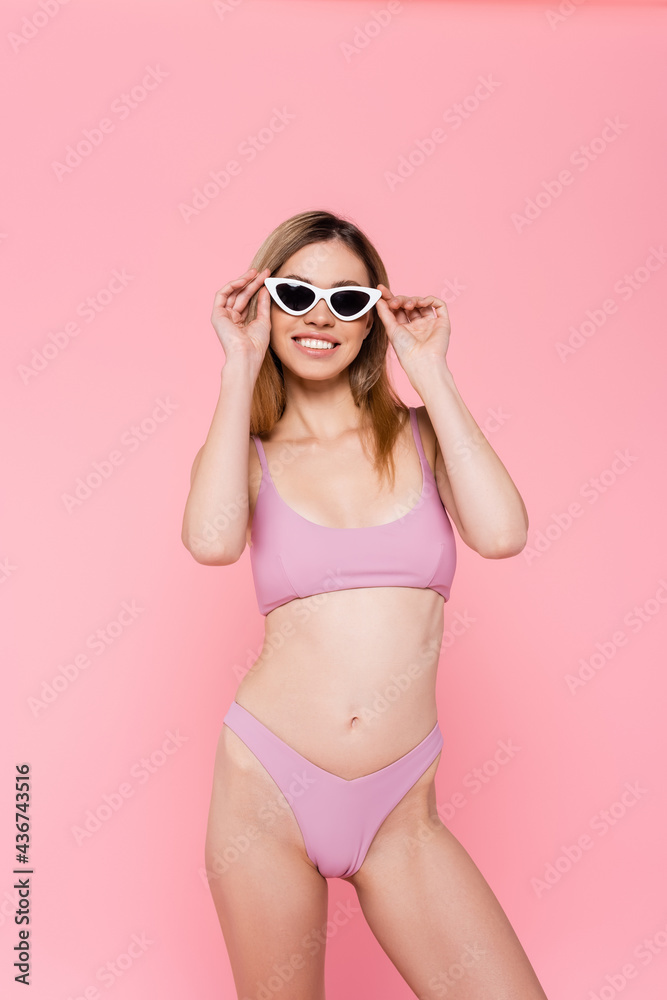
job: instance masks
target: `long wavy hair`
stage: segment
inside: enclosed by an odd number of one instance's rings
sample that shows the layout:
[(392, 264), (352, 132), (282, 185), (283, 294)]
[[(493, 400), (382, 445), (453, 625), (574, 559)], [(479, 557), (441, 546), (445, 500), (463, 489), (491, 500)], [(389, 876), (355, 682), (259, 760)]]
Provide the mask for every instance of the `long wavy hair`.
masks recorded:
[[(370, 437), (373, 442), (371, 452), (376, 470), (384, 477), (387, 473), (392, 483), (395, 475), (393, 453), (395, 441), (408, 415), (408, 408), (399, 398), (390, 382), (387, 369), (387, 352), (390, 340), (374, 306), (372, 310), (373, 321), (357, 356), (348, 368), (350, 387), (355, 404), (361, 409), (362, 444), (367, 447)], [(376, 287), (379, 282), (389, 286), (386, 269), (377, 251), (368, 238), (353, 222), (326, 211), (311, 210), (292, 216), (276, 227), (260, 246), (251, 263), (259, 272), (268, 267), (272, 275), (297, 251), (310, 244), (340, 241), (363, 262), (368, 272), (369, 287)], [(251, 405), (250, 432), (260, 436), (269, 432), (284, 413), (286, 402), (286, 391), (281, 361), (269, 345), (255, 383)], [(248, 303), (247, 323), (256, 317), (259, 288)]]

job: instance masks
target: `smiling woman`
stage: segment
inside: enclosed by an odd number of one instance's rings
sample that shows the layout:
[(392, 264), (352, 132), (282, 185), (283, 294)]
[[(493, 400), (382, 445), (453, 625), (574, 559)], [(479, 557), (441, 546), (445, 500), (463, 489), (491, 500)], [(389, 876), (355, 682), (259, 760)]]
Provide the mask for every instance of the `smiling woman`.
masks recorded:
[[(485, 557), (513, 556), (525, 545), (527, 517), (519, 492), (462, 400), (446, 364), (449, 324), (445, 303), (436, 297), (393, 296), (378, 252), (355, 224), (328, 212), (310, 211), (285, 220), (264, 242), (247, 272), (217, 291), (211, 320), (226, 354), (219, 400), (206, 441), (195, 458), (183, 523), (182, 540), (199, 563), (225, 566), (239, 559), (248, 542), (259, 610), (265, 617), (264, 644), (225, 713), (217, 749), (205, 849), (211, 888), (239, 996), (256, 995), (257, 984), (271, 983), (276, 963), (298, 953), (310, 929), (327, 921), (327, 878), (339, 877), (354, 885), (369, 926), (406, 982), (422, 999), (442, 996), (447, 971), (465, 954), (466, 998), (480, 1000), (498, 992), (528, 1000), (545, 1000), (545, 994), (499, 902), (468, 854), (441, 822), (436, 809), (434, 781), (444, 743), (434, 699), (446, 604), (457, 568), (454, 525), (463, 541)], [(280, 994), (293, 1000), (324, 1000), (324, 950), (300, 963)], [(424, 405), (406, 407), (389, 382), (386, 360), (389, 342)], [(229, 864), (227, 847), (254, 830), (250, 847)], [(404, 849), (409, 840), (422, 845), (418, 853)], [(470, 457), (456, 461), (462, 443)]]

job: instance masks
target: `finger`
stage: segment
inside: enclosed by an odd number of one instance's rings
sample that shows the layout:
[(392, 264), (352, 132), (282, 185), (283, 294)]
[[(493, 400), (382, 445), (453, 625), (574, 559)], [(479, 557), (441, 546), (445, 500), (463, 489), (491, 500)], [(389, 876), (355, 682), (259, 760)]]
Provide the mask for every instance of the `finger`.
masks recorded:
[(396, 322), (396, 317), (390, 308), (389, 308), (385, 299), (381, 297), (376, 304), (376, 308), (379, 316), (385, 328), (389, 330), (393, 328)]
[(270, 308), (271, 298), (267, 288), (265, 287), (259, 291), (257, 309), (258, 315), (261, 315), (264, 320), (268, 320), (270, 316)]
[(235, 288), (239, 287), (244, 284), (249, 280), (246, 276), (248, 273), (232, 280), (218, 290), (217, 295), (228, 294)]
[(414, 296), (407, 300), (406, 303), (409, 307), (411, 303), (416, 307), (422, 308), (430, 306), (436, 308), (439, 306), (447, 308), (443, 300), (431, 295), (432, 296), (418, 297)]
[(411, 321), (408, 316), (408, 312), (411, 311), (408, 305), (409, 300), (407, 296), (397, 295), (391, 298), (388, 302), (389, 308), (395, 311), (395, 314), (398, 321), (402, 323), (407, 323)]
[(422, 308), (430, 306), (436, 309), (439, 307), (446, 310), (446, 303), (441, 299), (434, 296), (427, 296), (425, 297), (419, 297), (414, 300)]
[(405, 308), (414, 309), (417, 303), (424, 301), (421, 297), (413, 296), (395, 295), (393, 299), (397, 304), (399, 303)]
[(426, 298), (420, 298), (415, 301), (413, 306), (408, 306), (409, 310), (414, 313), (416, 313), (419, 318), (426, 318), (430, 317), (432, 318), (436, 315), (434, 306), (428, 302)]
[(386, 289), (383, 293), (383, 297), (380, 301), (384, 301), (387, 306), (392, 309), (396, 309), (399, 308), (406, 297), (398, 295), (393, 295), (386, 286), (382, 286)]
[[(214, 306), (227, 307), (229, 308), (234, 307), (239, 295), (245, 287), (248, 292), (248, 299), (253, 293), (263, 282), (266, 275), (265, 271), (271, 273), (269, 268), (264, 269), (253, 277), (245, 277), (255, 268), (250, 268), (245, 274), (238, 278), (231, 281), (217, 292), (214, 302)], [(239, 304), (236, 308), (238, 309), (240, 305), (240, 299)]]
[(406, 312), (417, 312), (421, 318), (427, 318), (434, 315), (429, 310), (433, 310), (438, 318), (444, 319), (448, 318), (448, 314), (446, 305), (444, 301), (435, 296), (410, 297), (402, 296), (397, 296), (394, 298), (402, 303), (403, 307)]
[(378, 301), (376, 305), (377, 309), (381, 309), (390, 315), (393, 315), (394, 310), (396, 307), (392, 309), (389, 303), (391, 301), (387, 298), (382, 297)]
[(426, 310), (426, 315), (434, 315), (427, 310), (432, 309), (435, 314), (436, 318), (449, 323), (449, 316), (446, 303), (442, 300), (434, 296), (429, 296), (424, 301), (422, 308)]
[(387, 304), (394, 314), (396, 321), (401, 324), (410, 322), (405, 305), (407, 298), (406, 296), (396, 295), (388, 300)]
[(230, 298), (230, 302), (233, 300), (234, 307), (239, 313), (244, 311), (250, 299), (258, 290), (262, 288), (265, 275), (262, 271), (248, 284), (244, 287), (235, 291)]
[[(260, 276), (260, 274), (265, 278), (264, 272), (250, 277), (250, 272), (256, 270), (253, 268), (249, 268), (243, 275), (229, 282), (216, 292), (217, 297), (225, 294), (229, 295), (234, 289), (238, 289), (252, 281), (256, 281)], [(264, 268), (265, 272), (270, 269)]]
[[(412, 319), (416, 318), (414, 315), (415, 311), (420, 318), (429, 316), (428, 308), (430, 301), (433, 300), (437, 302), (441, 301), (432, 296), (428, 297), (423, 297), (399, 295), (392, 295), (389, 289), (385, 286), (380, 284), (377, 286), (386, 289), (386, 304), (393, 311), (398, 322), (405, 323), (411, 322), (409, 314), (413, 314)], [(385, 299), (385, 292), (383, 292), (383, 299)]]
[(381, 318), (385, 326), (390, 325), (392, 329), (394, 325), (398, 323), (407, 323), (408, 319), (403, 309), (396, 305), (392, 305), (389, 300), (379, 299), (376, 307), (381, 307), (388, 310), (384, 317), (381, 313)]
[(400, 296), (394, 296), (390, 289), (386, 285), (379, 284), (378, 286), (382, 292), (382, 299), (380, 300), (391, 307), (393, 305), (394, 309), (399, 304)]

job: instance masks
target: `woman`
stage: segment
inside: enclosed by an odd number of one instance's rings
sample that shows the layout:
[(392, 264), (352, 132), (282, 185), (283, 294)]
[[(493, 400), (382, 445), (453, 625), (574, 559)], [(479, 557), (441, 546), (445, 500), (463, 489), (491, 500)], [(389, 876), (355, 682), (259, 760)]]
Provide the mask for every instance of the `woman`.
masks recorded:
[[(211, 319), (226, 354), (219, 398), (207, 439), (195, 458), (183, 525), (183, 541), (197, 561), (210, 566), (237, 562), (248, 542), (259, 608), (266, 617), (264, 643), (225, 715), (217, 750), (206, 841), (210, 884), (239, 997), (323, 1000), (328, 878), (341, 877), (354, 885), (364, 917), (384, 950), (418, 998), (546, 998), (513, 928), (478, 868), (438, 817), (434, 783), (443, 741), (437, 718), (435, 687), (444, 615), (457, 560), (451, 519), (464, 542), (486, 558), (512, 557), (525, 546), (528, 518), (519, 492), (460, 397), (445, 359), (450, 333), (446, 304), (436, 297), (392, 296), (380, 255), (355, 224), (327, 212), (310, 210), (286, 220), (265, 240), (245, 274), (219, 289)], [(389, 341), (423, 405), (406, 408), (387, 379), (386, 356)]]

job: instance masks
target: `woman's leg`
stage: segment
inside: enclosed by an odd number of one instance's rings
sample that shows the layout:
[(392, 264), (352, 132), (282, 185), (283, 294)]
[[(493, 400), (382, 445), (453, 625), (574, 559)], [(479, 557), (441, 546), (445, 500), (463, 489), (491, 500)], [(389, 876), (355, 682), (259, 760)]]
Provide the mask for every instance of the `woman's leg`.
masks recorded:
[(217, 749), (205, 849), (205, 857), (211, 891), (225, 941), (239, 998), (278, 995), (284, 1000), (325, 1000), (324, 973), (328, 885), (306, 854), (303, 839), (290, 806), (267, 771), (237, 735), (224, 724)]
[(520, 942), (495, 895), (468, 853), (437, 817), (434, 781), (439, 756), (383, 822), (360, 869), (348, 879), (356, 888), (361, 908), (371, 929), (384, 951), (420, 1000), (540, 1000), (547, 998)]

